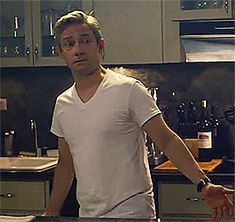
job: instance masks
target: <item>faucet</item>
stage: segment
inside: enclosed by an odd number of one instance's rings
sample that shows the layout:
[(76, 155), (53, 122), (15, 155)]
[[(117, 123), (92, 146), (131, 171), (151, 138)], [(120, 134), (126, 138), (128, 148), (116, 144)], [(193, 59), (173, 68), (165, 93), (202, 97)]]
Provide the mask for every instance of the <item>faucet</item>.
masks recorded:
[(33, 130), (34, 140), (34, 144), (36, 151), (36, 157), (41, 157), (42, 155), (41, 149), (39, 148), (38, 143), (38, 137), (37, 128), (36, 121), (31, 119), (30, 122), (30, 128), (32, 132)]

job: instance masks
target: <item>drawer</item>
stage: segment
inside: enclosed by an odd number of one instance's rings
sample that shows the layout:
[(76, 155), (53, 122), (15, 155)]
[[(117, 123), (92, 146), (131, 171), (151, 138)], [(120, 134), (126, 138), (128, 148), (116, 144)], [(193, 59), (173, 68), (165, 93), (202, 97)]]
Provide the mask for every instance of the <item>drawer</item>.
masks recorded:
[(0, 190), (1, 195), (0, 197), (1, 207), (0, 207), (2, 212), (5, 210), (25, 210), (36, 211), (45, 209), (49, 195), (49, 181), (39, 181), (35, 182), (35, 181), (31, 182), (19, 181), (1, 181)]
[[(175, 184), (159, 183), (158, 189), (159, 207), (159, 215), (162, 216), (183, 216), (181, 215), (190, 216), (197, 215), (197, 216), (201, 215), (206, 217), (210, 217), (211, 215), (211, 210), (204, 199), (201, 194), (196, 191), (196, 186), (193, 184)], [(230, 195), (231, 200), (233, 201), (233, 195)], [(229, 188), (233, 187), (228, 185), (225, 187), (231, 187)]]

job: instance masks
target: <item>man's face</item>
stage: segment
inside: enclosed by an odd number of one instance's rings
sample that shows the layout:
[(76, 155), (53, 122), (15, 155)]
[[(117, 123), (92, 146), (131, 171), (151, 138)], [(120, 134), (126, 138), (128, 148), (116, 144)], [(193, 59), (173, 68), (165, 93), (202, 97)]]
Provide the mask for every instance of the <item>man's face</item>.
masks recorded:
[(57, 51), (61, 58), (64, 59), (67, 65), (72, 71), (74, 75), (83, 76), (89, 75), (93, 73), (99, 66), (100, 62), (100, 52), (103, 47), (104, 41), (102, 38), (97, 45), (96, 39), (92, 31), (87, 24), (74, 24), (76, 25), (71, 25), (66, 28), (61, 34), (60, 46)]

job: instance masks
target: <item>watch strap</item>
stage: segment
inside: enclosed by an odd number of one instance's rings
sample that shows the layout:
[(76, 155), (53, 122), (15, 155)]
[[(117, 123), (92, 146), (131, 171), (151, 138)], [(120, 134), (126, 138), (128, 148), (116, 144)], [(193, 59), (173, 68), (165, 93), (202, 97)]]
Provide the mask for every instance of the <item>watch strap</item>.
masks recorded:
[(207, 184), (211, 182), (211, 180), (210, 179), (206, 177), (207, 178), (204, 178), (200, 179), (199, 183), (197, 185), (197, 190), (198, 192), (202, 192), (202, 190)]

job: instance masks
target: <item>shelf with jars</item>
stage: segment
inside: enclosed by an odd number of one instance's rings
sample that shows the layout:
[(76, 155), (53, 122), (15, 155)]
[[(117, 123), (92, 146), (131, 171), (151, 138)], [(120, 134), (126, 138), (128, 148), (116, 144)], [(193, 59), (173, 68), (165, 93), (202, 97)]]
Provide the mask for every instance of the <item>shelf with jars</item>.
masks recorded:
[(64, 65), (64, 63), (57, 55), (55, 49), (55, 43), (53, 30), (56, 19), (62, 15), (68, 12), (76, 9), (81, 10), (88, 11), (92, 10), (92, 1), (84, 1), (62, 0), (49, 1), (51, 0), (43, 1), (29, 1), (19, 0), (7, 1), (1, 1), (1, 30), (0, 34), (1, 40), (1, 67), (33, 66), (49, 66)]

